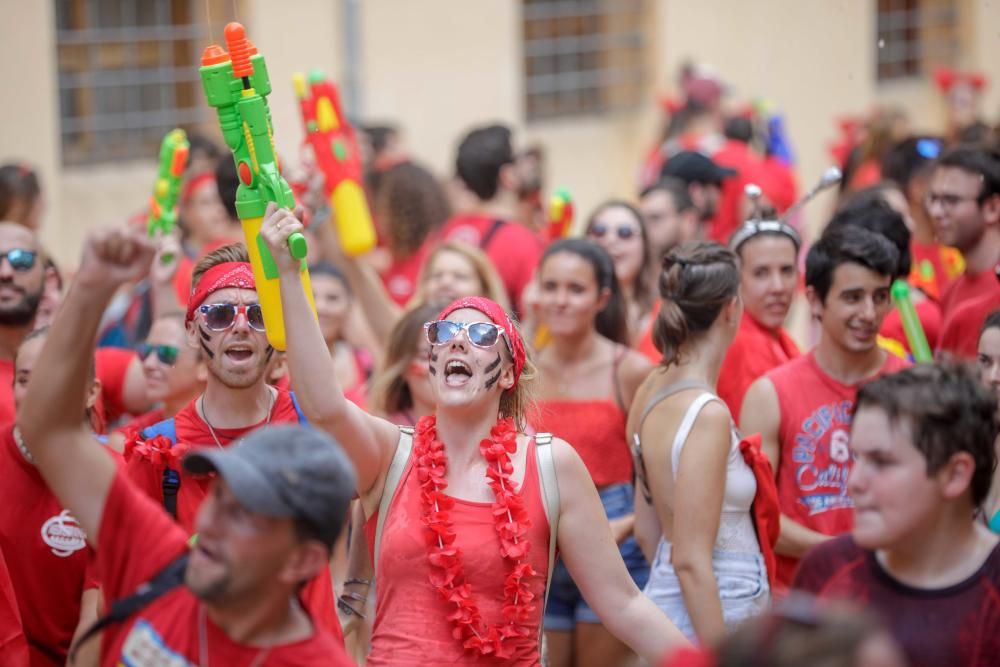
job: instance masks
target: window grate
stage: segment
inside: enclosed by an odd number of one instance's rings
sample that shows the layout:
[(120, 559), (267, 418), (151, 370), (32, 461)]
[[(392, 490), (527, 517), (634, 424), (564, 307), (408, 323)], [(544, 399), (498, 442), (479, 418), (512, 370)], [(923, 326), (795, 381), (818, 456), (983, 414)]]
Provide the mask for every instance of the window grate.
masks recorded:
[(646, 79), (646, 2), (642, 0), (523, 0), (523, 48), (525, 83), (525, 113), (528, 120), (592, 114), (637, 107), (642, 101)]
[(959, 48), (958, 32), (959, 24), (959, 13), (956, 0), (877, 0), (877, 77), (880, 82), (926, 75), (934, 66), (953, 66), (958, 62)]

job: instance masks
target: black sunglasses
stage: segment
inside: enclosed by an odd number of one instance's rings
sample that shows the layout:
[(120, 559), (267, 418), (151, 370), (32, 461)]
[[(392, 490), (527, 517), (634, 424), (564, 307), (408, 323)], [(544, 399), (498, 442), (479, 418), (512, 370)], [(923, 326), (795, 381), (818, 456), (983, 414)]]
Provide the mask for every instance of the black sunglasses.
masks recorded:
[(167, 345), (152, 345), (148, 343), (142, 343), (137, 346), (136, 350), (139, 357), (144, 362), (149, 355), (155, 352), (158, 360), (162, 363), (169, 366), (173, 366), (177, 360), (179, 352), (178, 347)]
[(261, 332), (265, 331), (264, 321), (261, 306), (257, 304), (243, 305), (220, 303), (217, 304), (206, 304), (199, 307), (199, 312), (203, 314), (206, 327), (213, 331), (223, 331), (233, 326), (239, 313), (243, 313), (249, 326), (256, 331)]
[(14, 271), (23, 272), (31, 270), (35, 265), (37, 258), (37, 252), (23, 249), (13, 249), (4, 253), (0, 251), (0, 267), (5, 257)]
[[(638, 229), (628, 226), (615, 227), (615, 233), (620, 240), (630, 240), (639, 234)], [(588, 231), (588, 235), (598, 238), (603, 238), (609, 231), (609, 226), (603, 223), (598, 222), (591, 225)]]

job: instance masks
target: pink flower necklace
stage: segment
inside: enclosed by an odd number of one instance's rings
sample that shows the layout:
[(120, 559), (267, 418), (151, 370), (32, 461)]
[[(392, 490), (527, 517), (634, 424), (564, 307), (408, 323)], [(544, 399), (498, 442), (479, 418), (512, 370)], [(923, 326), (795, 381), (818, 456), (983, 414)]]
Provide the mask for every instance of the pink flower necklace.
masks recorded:
[(522, 500), (510, 478), (513, 472), (510, 456), (517, 448), (517, 432), (511, 419), (502, 419), (491, 429), (490, 438), (481, 441), (480, 449), (488, 464), (485, 479), (496, 495), (492, 510), (500, 543), (500, 555), (512, 565), (504, 583), (503, 622), (497, 626), (484, 622), (470, 583), (465, 581), (461, 550), (455, 546), (456, 533), (449, 514), (456, 500), (446, 494), (447, 457), (444, 445), (437, 437), (435, 416), (426, 416), (417, 421), (413, 452), (423, 508), (421, 519), (427, 539), (430, 583), (454, 610), (447, 616), (454, 626), (453, 636), (468, 650), (503, 659), (510, 657), (511, 648), (506, 639), (528, 637), (532, 634), (525, 625), (533, 618), (535, 595), (524, 580), (538, 573), (526, 562), (531, 546), (525, 536), (531, 524)]

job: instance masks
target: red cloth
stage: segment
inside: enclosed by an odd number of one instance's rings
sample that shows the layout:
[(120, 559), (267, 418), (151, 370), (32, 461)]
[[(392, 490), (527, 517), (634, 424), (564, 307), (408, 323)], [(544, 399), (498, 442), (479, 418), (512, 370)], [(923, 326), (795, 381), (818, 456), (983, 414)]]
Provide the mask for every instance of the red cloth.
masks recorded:
[(751, 508), (751, 513), (758, 538), (758, 542), (765, 564), (770, 584), (774, 586), (777, 574), (776, 554), (774, 548), (780, 534), (780, 510), (774, 474), (768, 458), (761, 450), (761, 434), (753, 434), (741, 440), (739, 447), (744, 460), (753, 472), (757, 486), (756, 492)]
[(505, 222), (492, 237), (485, 248), (481, 248), (484, 237), (494, 224), (495, 219), (476, 214), (457, 215), (448, 221), (441, 231), (441, 239), (459, 241), (482, 249), (492, 262), (504, 284), (510, 300), (517, 312), (522, 312), (520, 306), (521, 294), (533, 277), (543, 251), (543, 244), (538, 235), (516, 222)]
[[(131, 595), (139, 585), (149, 580), (187, 549), (187, 532), (177, 525), (152, 501), (131, 484), (123, 472), (115, 477), (105, 502), (99, 538), (97, 564), (106, 600), (115, 600)], [(101, 649), (101, 664), (105, 667), (128, 665), (176, 664), (179, 659), (195, 664), (199, 663), (199, 600), (182, 585), (158, 599), (123, 623), (110, 626), (104, 632)], [(339, 642), (328, 633), (319, 622), (313, 635), (303, 641), (271, 647), (266, 665), (285, 666), (324, 665), (345, 666), (352, 665)], [(206, 617), (208, 653), (206, 665), (252, 665), (261, 652), (261, 648), (243, 646), (232, 641), (222, 630)]]
[(669, 653), (660, 663), (660, 667), (714, 667), (717, 665), (713, 652), (709, 649), (705, 648), (687, 647), (683, 647)]
[[(639, 339), (635, 344), (635, 349), (644, 355), (655, 364), (659, 364), (662, 359), (662, 354), (658, 351), (653, 343), (652, 335), (653, 327), (658, 317), (662, 304), (662, 300), (657, 299), (652, 309), (649, 321)], [(731, 413), (735, 415), (738, 413)]]
[[(767, 374), (775, 388), (781, 411), (779, 431), (780, 457), (777, 473), (777, 486), (781, 513), (812, 530), (828, 535), (837, 535), (850, 531), (853, 525), (853, 503), (847, 493), (847, 479), (852, 465), (848, 443), (854, 403), (859, 385), (845, 385), (827, 375), (816, 362), (814, 353), (810, 352), (783, 365)], [(799, 560), (778, 554), (778, 576), (776, 589), (780, 592), (790, 584)], [(886, 353), (886, 361), (875, 377), (893, 373), (911, 364), (893, 355)]]
[[(6, 561), (30, 651), (32, 667), (61, 667), (65, 664), (69, 647), (79, 619), (81, 595), (85, 589), (96, 588), (98, 584), (89, 568), (93, 553), (80, 526), (50, 490), (34, 465), (27, 461), (17, 447), (13, 434), (13, 424), (6, 424), (0, 431), (0, 471), (5, 501), (0, 504), (0, 548)], [(95, 440), (94, 447), (101, 447)]]
[(765, 328), (748, 313), (744, 311), (739, 328), (733, 342), (728, 350), (721, 367), (717, 388), (718, 395), (727, 405), (732, 415), (738, 419), (745, 394), (751, 384), (769, 371), (800, 355), (798, 347), (794, 341), (783, 329), (773, 332)]
[(29, 663), (29, 654), (13, 589), (2, 550), (0, 550), (0, 655), (4, 656), (6, 663), (12, 667), (26, 667)]
[(938, 667), (946, 665), (969, 667), (994, 667), (1000, 654), (1000, 545), (996, 546), (979, 569), (962, 582), (940, 589), (914, 588), (894, 578), (880, 565), (873, 552), (861, 548), (847, 535), (818, 546), (805, 556), (794, 583), (795, 588), (814, 594), (822, 600), (848, 600), (862, 604), (866, 610), (878, 615), (901, 648), (910, 667)]
[(256, 289), (255, 279), (249, 262), (223, 262), (212, 267), (201, 276), (196, 291), (191, 294), (188, 304), (185, 322), (191, 321), (197, 308), (202, 305), (209, 295), (222, 289), (233, 288), (252, 290)]
[(771, 202), (779, 214), (784, 212), (791, 207), (798, 198), (798, 187), (793, 168), (774, 156), (768, 156), (760, 162), (756, 171), (756, 177), (765, 197)]
[(118, 433), (127, 434), (131, 432), (137, 432), (162, 421), (167, 418), (163, 408), (158, 408), (136, 417), (122, 426), (115, 429), (113, 432)]
[[(172, 460), (184, 454), (185, 446), (195, 449), (202, 447), (216, 448), (216, 444), (208, 427), (198, 414), (195, 399), (174, 417), (178, 445), (169, 450), (169, 455), (157, 456), (157, 452), (150, 448), (143, 452), (126, 442), (126, 473), (135, 486), (163, 507), (163, 471), (168, 467), (180, 471), (180, 488), (177, 495), (177, 520), (186, 534), (193, 533), (196, 514), (209, 489), (211, 477), (193, 476), (179, 469), (179, 461)], [(302, 599), (312, 616), (327, 631), (342, 641), (342, 634), (333, 598), (331, 577), (328, 569), (324, 569), (320, 575), (308, 583), (303, 590)], [(290, 394), (280, 390), (271, 412), (270, 423), (297, 423), (299, 418)], [(227, 446), (252, 431), (267, 425), (266, 421), (241, 429), (214, 429), (221, 445)]]
[(101, 403), (100, 410), (105, 424), (111, 424), (127, 413), (124, 394), (128, 371), (131, 364), (137, 357), (136, 352), (128, 348), (100, 347), (95, 350), (96, 375), (101, 384)]
[(747, 143), (729, 139), (710, 158), (720, 166), (735, 169), (739, 173), (722, 181), (721, 193), (716, 212), (709, 229), (709, 237), (724, 245), (728, 243), (729, 237), (743, 222), (742, 204), (745, 186), (749, 183), (756, 182), (760, 166), (760, 160), (753, 153)]
[[(387, 514), (377, 568), (377, 600), (371, 651), (366, 664), (370, 667), (428, 665), (485, 666), (498, 664), (496, 659), (463, 652), (461, 643), (452, 637), (453, 624), (447, 618), (453, 609), (431, 584), (426, 544), (420, 517), (423, 511), (420, 486), (410, 458)], [(500, 541), (496, 531), (491, 503), (457, 499), (450, 514), (458, 535), (454, 543), (461, 551), (466, 581), (470, 583), (486, 624), (498, 624), (502, 621), (503, 585), (510, 566), (500, 555)], [(537, 601), (532, 617), (522, 625), (527, 631), (527, 637), (507, 640), (513, 649), (511, 659), (502, 664), (517, 667), (536, 667), (539, 657), (538, 630), (541, 622), (548, 560), (549, 529), (536, 464), (535, 446), (532, 440), (526, 453), (527, 465), (520, 491), (531, 523), (527, 536), (531, 546), (526, 562), (536, 571), (537, 576), (524, 580)], [(370, 553), (374, 554), (374, 537), (378, 516), (375, 512), (364, 525)]]
[(964, 273), (955, 280), (945, 292), (942, 297), (942, 318), (946, 323), (959, 305), (987, 294), (1000, 295), (1000, 284), (993, 270), (987, 270), (976, 274)]
[(16, 413), (13, 394), (14, 364), (14, 360), (0, 360), (0, 423), (9, 423), (15, 421)]
[(937, 243), (925, 244), (915, 241), (911, 241), (912, 268), (908, 280), (911, 285), (920, 289), (934, 299), (938, 300), (951, 284), (964, 271), (964, 260), (958, 250)]
[(970, 300), (958, 306), (944, 324), (937, 348), (937, 352), (948, 352), (963, 358), (974, 359), (978, 353), (978, 341), (980, 332), (987, 316), (1000, 307), (1000, 292), (989, 292), (979, 297)]
[(412, 298), (416, 290), (419, 273), (429, 253), (430, 246), (425, 243), (422, 247), (408, 257), (400, 259), (394, 258), (391, 264), (381, 277), (388, 293), (395, 303), (401, 306), (406, 306)]
[[(925, 299), (914, 306), (931, 350), (935, 349), (939, 340), (942, 326), (941, 317), (941, 310), (939, 304), (931, 299)], [(900, 343), (908, 352), (912, 353), (902, 323), (898, 309), (893, 308), (885, 318), (879, 333), (882, 337), (892, 339)]]
[(632, 478), (632, 460), (629, 446), (625, 438), (627, 415), (613, 399), (600, 400), (543, 400), (537, 402), (536, 432), (549, 432), (568, 442), (579, 454), (598, 488), (618, 483), (630, 482)]

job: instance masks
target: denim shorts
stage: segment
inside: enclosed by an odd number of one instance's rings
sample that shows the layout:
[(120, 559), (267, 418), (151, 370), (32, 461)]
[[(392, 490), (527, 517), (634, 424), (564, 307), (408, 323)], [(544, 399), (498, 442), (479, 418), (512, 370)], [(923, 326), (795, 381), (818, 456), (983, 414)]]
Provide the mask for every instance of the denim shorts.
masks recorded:
[[(770, 593), (765, 564), (762, 555), (758, 553), (739, 553), (714, 550), (713, 555), (713, 565), (726, 628), (732, 628), (746, 619), (766, 612), (770, 602)], [(644, 592), (674, 623), (687, 638), (696, 639), (692, 622), (686, 609), (679, 581), (671, 563), (671, 544), (661, 537)]]
[[(548, 631), (572, 631), (577, 623), (587, 623), (600, 624), (600, 620), (585, 600), (560, 558), (555, 562), (544, 619), (544, 629)], [(634, 513), (634, 489), (632, 483), (621, 483), (606, 487), (599, 492), (608, 519), (613, 519)], [(649, 577), (649, 567), (633, 537), (629, 537), (620, 546), (620, 552), (631, 576), (641, 590)]]

